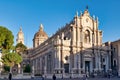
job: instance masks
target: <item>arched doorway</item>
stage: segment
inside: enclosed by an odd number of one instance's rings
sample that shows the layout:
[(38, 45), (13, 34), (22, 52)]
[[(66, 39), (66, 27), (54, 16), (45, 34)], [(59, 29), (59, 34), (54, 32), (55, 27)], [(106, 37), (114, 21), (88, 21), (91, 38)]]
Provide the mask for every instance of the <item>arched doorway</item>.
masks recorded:
[(90, 61), (85, 61), (85, 73), (90, 73)]
[(65, 73), (69, 73), (69, 63), (65, 63), (64, 65)]

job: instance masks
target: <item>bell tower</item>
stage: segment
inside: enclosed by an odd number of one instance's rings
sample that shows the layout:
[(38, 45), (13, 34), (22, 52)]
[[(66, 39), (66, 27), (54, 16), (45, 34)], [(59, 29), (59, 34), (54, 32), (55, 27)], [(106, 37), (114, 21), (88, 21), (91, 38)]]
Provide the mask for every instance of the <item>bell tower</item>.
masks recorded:
[(18, 32), (16, 41), (17, 43), (21, 43), (24, 44), (24, 35), (22, 31), (22, 28), (20, 26), (20, 31)]

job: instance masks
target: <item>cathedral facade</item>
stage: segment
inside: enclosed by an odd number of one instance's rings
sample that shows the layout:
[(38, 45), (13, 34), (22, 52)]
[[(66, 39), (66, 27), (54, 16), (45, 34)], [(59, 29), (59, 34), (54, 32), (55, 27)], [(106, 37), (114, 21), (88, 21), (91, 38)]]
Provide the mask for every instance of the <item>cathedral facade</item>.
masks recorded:
[(85, 11), (78, 16), (78, 13), (77, 13), (71, 22), (60, 29), (52, 36), (48, 38), (47, 34), (45, 33), (43, 29), (43, 25), (41, 25), (39, 30), (35, 35), (33, 40), (34, 48), (30, 50), (29, 51), (30, 59), (32, 67), (33, 74), (45, 74), (43, 75), (52, 74), (59, 74), (63, 76), (65, 76), (65, 74), (73, 74), (70, 76), (78, 75), (79, 76), (86, 73), (89, 74), (94, 73), (99, 71), (106, 72), (109, 70), (111, 70), (111, 47), (109, 42), (105, 44), (103, 43), (102, 42), (102, 35), (103, 35), (101, 30), (99, 30), (98, 18), (93, 16), (92, 18), (87, 8)]

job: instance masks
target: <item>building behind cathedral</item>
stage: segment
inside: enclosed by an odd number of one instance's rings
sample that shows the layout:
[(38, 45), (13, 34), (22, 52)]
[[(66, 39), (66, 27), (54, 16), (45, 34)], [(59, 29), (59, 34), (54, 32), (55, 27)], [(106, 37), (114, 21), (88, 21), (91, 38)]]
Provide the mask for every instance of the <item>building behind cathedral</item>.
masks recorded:
[[(56, 32), (53, 36), (49, 37), (48, 36), (46, 32), (45, 32), (42, 24), (41, 24), (39, 29), (38, 32), (35, 33), (33, 40), (33, 47), (32, 49), (28, 49), (27, 52), (31, 63), (32, 71), (33, 74), (44, 74), (42, 75), (56, 74), (64, 76), (66, 76), (66, 74), (70, 74), (73, 77), (77, 76), (76, 77), (80, 76), (85, 73), (89, 75), (96, 73), (96, 75), (99, 71), (99, 75), (104, 73), (108, 73), (112, 72), (116, 75), (120, 75), (120, 64), (119, 59), (120, 53), (119, 48), (120, 50), (120, 41), (110, 42), (103, 43), (102, 40), (103, 34), (101, 30), (99, 30), (99, 23), (98, 18), (94, 16), (92, 17), (91, 17), (89, 12), (87, 8), (82, 14), (81, 12), (79, 16), (77, 12), (73, 19), (69, 24), (67, 24)], [(18, 37), (17, 42), (21, 42), (23, 43), (25, 42), (20, 40), (25, 40), (23, 39), (25, 38), (18, 35)], [(21, 29), (20, 30), (19, 34), (23, 35)]]
[(120, 39), (118, 40), (117, 40), (111, 43), (112, 50), (111, 54), (112, 56), (111, 55), (112, 61), (112, 70), (114, 75), (116, 75), (120, 76)]

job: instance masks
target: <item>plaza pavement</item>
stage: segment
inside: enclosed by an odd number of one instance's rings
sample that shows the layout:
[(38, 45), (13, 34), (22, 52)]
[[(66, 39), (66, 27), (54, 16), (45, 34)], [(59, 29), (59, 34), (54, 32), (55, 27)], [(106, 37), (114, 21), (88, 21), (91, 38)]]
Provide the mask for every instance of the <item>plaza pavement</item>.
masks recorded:
[[(73, 78), (75, 79), (71, 78), (73, 79), (68, 78), (64, 79), (55, 79), (58, 80), (120, 80), (120, 78), (115, 77), (113, 78), (89, 78), (85, 79), (81, 78), (75, 78), (77, 79)], [(43, 80), (41, 79), (11, 79), (14, 80)], [(0, 79), (1, 80), (9, 80), (7, 79)], [(53, 80), (51, 79), (43, 79), (46, 80)]]

